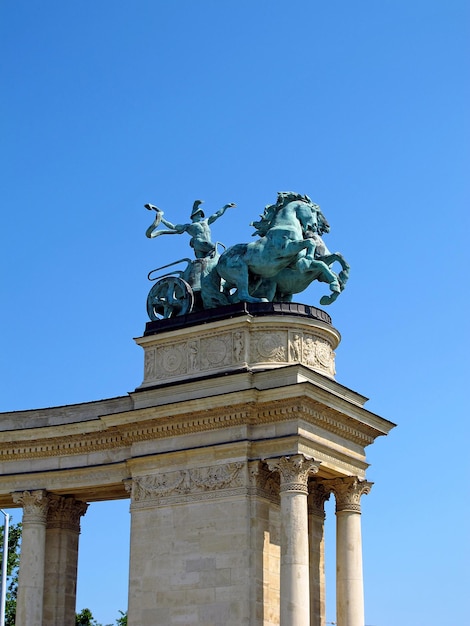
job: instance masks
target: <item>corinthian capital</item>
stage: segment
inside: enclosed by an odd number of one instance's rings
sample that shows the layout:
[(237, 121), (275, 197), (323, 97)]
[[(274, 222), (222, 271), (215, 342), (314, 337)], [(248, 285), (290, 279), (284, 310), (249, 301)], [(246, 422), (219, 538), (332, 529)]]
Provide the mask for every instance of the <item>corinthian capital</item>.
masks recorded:
[(31, 491), (15, 492), (12, 495), (13, 501), (23, 507), (23, 522), (26, 523), (30, 522), (35, 523), (46, 523), (48, 509), (49, 507), (49, 495), (46, 490), (35, 490)]
[(80, 532), (80, 518), (87, 512), (88, 504), (82, 501), (77, 500), (72, 497), (62, 497), (52, 493), (49, 498), (49, 507), (47, 519), (47, 524), (48, 528), (58, 528), (71, 530), (76, 532)]
[(330, 490), (326, 488), (324, 484), (315, 479), (312, 479), (309, 484), (309, 488), (308, 507), (309, 513), (318, 517), (323, 518), (325, 517), (325, 502), (330, 498)]
[(319, 468), (320, 463), (301, 454), (297, 454), (292, 456), (266, 460), (266, 462), (270, 471), (277, 471), (280, 475), (280, 493), (289, 491), (294, 492), (308, 493), (308, 477), (313, 474), (317, 473)]
[(329, 480), (324, 480), (322, 483), (334, 493), (336, 501), (336, 512), (347, 511), (360, 513), (361, 509), (360, 504), (360, 499), (362, 495), (370, 493), (373, 483), (364, 480), (362, 481), (355, 477), (345, 477), (343, 478), (337, 478)]

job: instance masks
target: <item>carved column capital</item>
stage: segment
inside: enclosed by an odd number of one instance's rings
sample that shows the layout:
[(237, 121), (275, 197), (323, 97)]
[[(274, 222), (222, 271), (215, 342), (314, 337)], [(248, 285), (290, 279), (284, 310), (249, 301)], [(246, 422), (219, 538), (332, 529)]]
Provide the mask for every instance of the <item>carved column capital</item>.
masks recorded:
[(334, 493), (336, 501), (336, 512), (347, 511), (361, 513), (360, 499), (362, 495), (368, 495), (374, 483), (363, 480), (360, 480), (356, 477), (351, 477), (337, 478), (329, 480), (324, 480), (322, 483)]
[(80, 532), (80, 518), (86, 513), (88, 506), (87, 502), (79, 501), (72, 497), (65, 497), (54, 494), (50, 494), (49, 499), (49, 506), (47, 518), (47, 528), (59, 528)]
[(279, 476), (270, 472), (266, 464), (258, 460), (248, 462), (248, 473), (250, 484), (250, 493), (261, 496), (275, 502), (279, 503)]
[(310, 514), (323, 519), (325, 518), (325, 513), (324, 504), (330, 497), (330, 490), (326, 488), (323, 482), (313, 479), (309, 483), (308, 510)]
[(47, 516), (49, 505), (49, 495), (46, 490), (35, 490), (31, 491), (13, 492), (12, 496), (14, 503), (19, 504), (23, 507), (23, 523), (46, 523)]
[(271, 471), (277, 471), (280, 475), (280, 492), (298, 492), (308, 494), (308, 477), (312, 474), (317, 473), (319, 468), (320, 463), (301, 454), (297, 454), (289, 457), (286, 456), (274, 459), (266, 459), (266, 463)]

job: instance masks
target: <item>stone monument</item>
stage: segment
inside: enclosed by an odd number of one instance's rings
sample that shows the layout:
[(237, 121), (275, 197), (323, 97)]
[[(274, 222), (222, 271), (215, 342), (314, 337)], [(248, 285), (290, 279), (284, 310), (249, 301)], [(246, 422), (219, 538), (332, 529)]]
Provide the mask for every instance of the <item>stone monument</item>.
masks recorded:
[[(319, 206), (300, 194), (283, 191), (254, 224), (256, 240), (221, 250), (210, 234), (210, 225), (234, 204), (228, 204), (207, 219), (196, 200), (189, 224), (172, 224), (154, 205), (145, 205), (157, 215), (146, 236), (188, 233), (195, 258), (180, 259), (186, 267), (157, 276), (147, 298), (148, 321), (143, 335), (135, 340), (144, 350), (143, 381), (137, 389), (126, 396), (72, 406), (2, 414), (0, 422), (0, 507), (23, 507), (23, 536), (18, 597), (17, 626), (73, 626), (79, 525), (89, 502), (129, 497), (131, 518), (128, 625), (133, 626), (325, 626), (324, 503), (333, 494), (336, 501), (337, 547), (337, 625), (364, 626), (360, 509), (361, 496), (370, 492), (365, 448), (395, 425), (363, 408), (367, 398), (335, 381), (335, 351), (341, 339), (326, 311), (291, 300), (313, 280), (326, 281), (330, 291), (320, 302), (330, 305), (344, 289), (350, 269), (340, 253), (330, 254), (322, 239), (330, 228)], [(148, 274), (170, 268), (172, 263)], [(339, 274), (331, 267), (339, 262)]]

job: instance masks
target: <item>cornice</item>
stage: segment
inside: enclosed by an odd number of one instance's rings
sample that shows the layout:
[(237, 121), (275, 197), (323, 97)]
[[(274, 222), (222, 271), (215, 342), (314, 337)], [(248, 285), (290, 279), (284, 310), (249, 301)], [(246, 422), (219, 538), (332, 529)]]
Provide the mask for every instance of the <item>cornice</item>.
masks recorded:
[(219, 406), (203, 409), (204, 402), (197, 403), (199, 410), (194, 410), (191, 402), (185, 412), (165, 417), (162, 408), (139, 410), (140, 420), (135, 420), (132, 410), (126, 414), (126, 421), (106, 428), (101, 421), (101, 429), (94, 432), (81, 433), (62, 427), (47, 427), (48, 437), (40, 436), (44, 433), (43, 429), (35, 429), (36, 437), (31, 437), (28, 441), (20, 440), (0, 443), (0, 461), (4, 461), (78, 455), (130, 447), (133, 443), (147, 441), (243, 426), (249, 428), (247, 436), (255, 441), (259, 437), (250, 427), (301, 420), (362, 448), (372, 443), (377, 436), (383, 433), (367, 424), (360, 423), (349, 417), (308, 397), (276, 399), (256, 403), (252, 394), (248, 394), (254, 400), (229, 406)]

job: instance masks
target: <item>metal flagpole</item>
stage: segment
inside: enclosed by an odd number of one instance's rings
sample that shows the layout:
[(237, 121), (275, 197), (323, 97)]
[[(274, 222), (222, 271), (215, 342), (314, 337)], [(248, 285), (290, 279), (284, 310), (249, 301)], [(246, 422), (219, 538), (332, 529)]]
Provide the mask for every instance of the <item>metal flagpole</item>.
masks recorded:
[(7, 570), (8, 562), (8, 545), (9, 523), (10, 516), (4, 510), (0, 509), (0, 512), (5, 516), (4, 525), (3, 550), (2, 555), (1, 582), (1, 590), (0, 613), (0, 626), (5, 626), (6, 595)]

